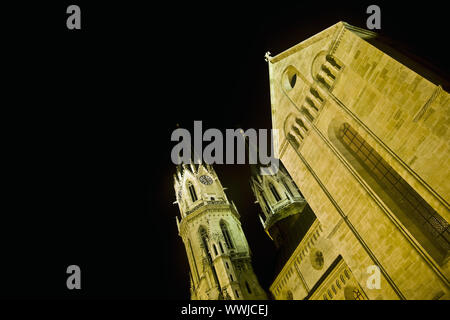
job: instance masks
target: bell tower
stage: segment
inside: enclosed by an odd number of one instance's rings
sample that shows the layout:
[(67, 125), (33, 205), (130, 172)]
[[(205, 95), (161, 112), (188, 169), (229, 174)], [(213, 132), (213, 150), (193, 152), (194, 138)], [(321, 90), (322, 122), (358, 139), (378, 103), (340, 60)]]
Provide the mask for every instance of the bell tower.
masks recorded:
[(240, 216), (233, 202), (229, 200), (213, 167), (205, 164), (184, 164), (178, 166), (174, 178), (174, 187), (176, 194), (176, 202), (179, 207), (181, 219), (177, 216), (176, 220), (179, 234), (185, 246), (190, 268), (191, 294), (191, 300), (216, 300), (220, 299), (247, 300), (258, 300), (267, 298), (266, 294), (260, 285), (251, 265), (251, 252), (240, 223)]

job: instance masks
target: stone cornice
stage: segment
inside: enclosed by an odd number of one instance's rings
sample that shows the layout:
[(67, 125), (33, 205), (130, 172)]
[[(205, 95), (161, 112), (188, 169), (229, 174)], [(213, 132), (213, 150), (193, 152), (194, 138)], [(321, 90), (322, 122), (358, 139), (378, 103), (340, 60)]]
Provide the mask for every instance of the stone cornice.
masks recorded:
[(179, 235), (183, 237), (184, 231), (185, 233), (186, 226), (194, 220), (204, 216), (211, 213), (231, 212), (238, 221), (240, 217), (234, 204), (227, 201), (220, 201), (214, 200), (216, 201), (203, 201), (198, 204), (188, 211), (188, 215), (183, 218), (180, 223), (180, 228)]

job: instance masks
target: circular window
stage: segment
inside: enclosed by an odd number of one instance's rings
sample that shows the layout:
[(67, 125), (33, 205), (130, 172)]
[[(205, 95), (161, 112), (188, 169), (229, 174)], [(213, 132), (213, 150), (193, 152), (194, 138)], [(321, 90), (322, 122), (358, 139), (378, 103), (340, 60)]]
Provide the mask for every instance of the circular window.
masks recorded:
[(323, 253), (320, 251), (314, 248), (315, 249), (312, 249), (310, 256), (311, 263), (314, 269), (318, 270), (322, 269), (324, 264), (324, 260)]
[(203, 175), (199, 177), (200, 182), (203, 184), (207, 185), (211, 185), (213, 182), (212, 178), (210, 176), (206, 175)]
[(295, 67), (291, 66), (290, 66), (285, 70), (282, 81), (283, 86), (286, 91), (292, 90), (295, 86), (297, 81), (297, 76), (298, 72)]

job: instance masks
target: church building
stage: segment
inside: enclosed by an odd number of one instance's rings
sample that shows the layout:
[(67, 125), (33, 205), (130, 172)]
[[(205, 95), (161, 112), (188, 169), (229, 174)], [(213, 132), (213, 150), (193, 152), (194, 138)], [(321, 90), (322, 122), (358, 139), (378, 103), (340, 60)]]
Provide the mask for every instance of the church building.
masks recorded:
[[(265, 233), (273, 241), (277, 251), (274, 280), (268, 289), (269, 298), (285, 300), (450, 300), (450, 213), (449, 209), (450, 187), (450, 106), (449, 83), (437, 72), (390, 40), (385, 39), (372, 32), (340, 22), (275, 56), (265, 54), (269, 72), (272, 125), (276, 134), (273, 139), (275, 156), (281, 160), (279, 170), (271, 175), (260, 175), (258, 170), (253, 171), (250, 184), (260, 210), (259, 219)], [(228, 199), (212, 165), (179, 165), (173, 181), (182, 218), (177, 220), (178, 230), (185, 246), (190, 268), (191, 299), (267, 299), (267, 295), (260, 285), (252, 267), (250, 247), (242, 230), (236, 206)]]
[[(372, 299), (450, 299), (450, 258), (449, 203), (450, 189), (450, 133), (449, 129), (450, 101), (448, 82), (426, 65), (397, 46), (371, 32), (340, 22), (273, 57), (266, 53), (269, 71), (272, 125), (279, 133), (274, 139), (274, 150), (316, 217), (270, 290), (278, 298), (285, 297), (319, 299), (363, 298)], [(262, 218), (266, 230), (277, 242), (282, 221), (301, 209), (299, 198), (289, 192), (280, 180), (283, 175), (282, 171), (271, 184), (260, 179), (254, 183), (263, 212), (273, 214)], [(369, 288), (367, 283), (375, 267), (380, 274), (380, 288)], [(351, 285), (361, 293), (353, 296), (345, 292), (348, 273), (354, 281)], [(291, 213), (283, 206), (283, 201), (293, 208)], [(262, 183), (268, 183), (261, 192), (256, 188)], [(316, 277), (326, 277), (317, 282)]]

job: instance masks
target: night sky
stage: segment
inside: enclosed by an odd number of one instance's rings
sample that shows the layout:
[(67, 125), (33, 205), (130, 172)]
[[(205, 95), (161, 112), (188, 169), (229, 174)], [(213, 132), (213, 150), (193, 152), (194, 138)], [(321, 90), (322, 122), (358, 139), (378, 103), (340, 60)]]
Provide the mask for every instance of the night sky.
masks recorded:
[[(374, 2), (309, 1), (258, 3), (246, 6), (229, 3), (201, 5), (193, 2), (183, 4), (167, 3), (165, 7), (125, 2), (60, 1), (56, 4), (23, 4), (7, 12), (13, 18), (7, 29), (9, 79), (6, 92), (13, 95), (3, 120), (13, 127), (4, 137), (13, 150), (4, 156), (12, 163), (5, 168), (9, 176), (1, 222), (2, 252), (0, 296), (5, 297), (64, 298), (126, 298), (189, 299), (189, 282), (187, 257), (175, 223), (178, 207), (174, 204), (173, 175), (175, 168), (170, 159), (172, 131), (178, 126), (192, 130), (193, 120), (202, 120), (204, 129), (217, 128), (225, 132), (226, 128), (271, 128), (268, 70), (264, 55), (267, 50), (275, 55), (340, 21), (364, 28), (368, 16), (364, 10)], [(446, 50), (447, 15), (439, 6), (405, 2), (400, 6), (378, 2), (382, 12), (381, 33), (403, 43), (443, 71), (450, 70)], [(250, 171), (247, 165), (217, 165), (216, 169), (229, 197), (236, 205), (253, 254), (253, 265), (263, 287), (267, 289), (273, 278), (274, 247), (257, 219), (258, 208), (248, 182)], [(68, 31), (65, 26), (65, 9), (70, 4), (79, 4), (82, 11), (82, 31)], [(66, 267), (72, 264), (80, 265), (82, 272), (82, 291), (66, 290)]]

